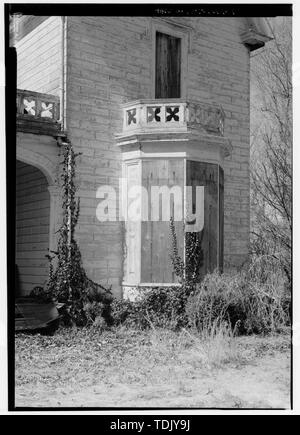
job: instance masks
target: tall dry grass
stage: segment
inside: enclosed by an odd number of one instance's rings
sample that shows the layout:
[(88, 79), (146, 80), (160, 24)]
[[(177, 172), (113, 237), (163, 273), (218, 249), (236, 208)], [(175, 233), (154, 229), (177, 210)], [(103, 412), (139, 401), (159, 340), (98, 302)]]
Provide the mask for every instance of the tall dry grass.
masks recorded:
[(158, 328), (151, 326), (150, 336), (152, 352), (157, 356), (158, 360), (163, 359), (167, 361), (177, 360), (184, 363), (187, 362), (195, 367), (210, 368), (216, 368), (221, 367), (225, 364), (232, 363), (238, 364), (242, 362), (244, 358), (242, 351), (236, 340), (235, 333), (228, 323), (215, 321), (214, 326), (210, 329), (203, 329), (200, 333), (199, 331), (185, 328), (176, 332), (166, 329)]

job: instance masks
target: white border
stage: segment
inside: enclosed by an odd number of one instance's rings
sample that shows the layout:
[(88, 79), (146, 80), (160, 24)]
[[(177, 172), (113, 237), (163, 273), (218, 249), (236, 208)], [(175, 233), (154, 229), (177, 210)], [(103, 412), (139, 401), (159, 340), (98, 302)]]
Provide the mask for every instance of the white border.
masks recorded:
[[(189, 414), (212, 415), (267, 415), (300, 415), (300, 381), (299, 377), (300, 357), (300, 346), (294, 346), (294, 411), (260, 411), (230, 410), (226, 411), (218, 410), (175, 410), (169, 411), (165, 410), (121, 411), (76, 411), (64, 412), (65, 416), (74, 414), (83, 415), (173, 415), (180, 414), (185, 415)], [(6, 351), (7, 347), (6, 336), (7, 307), (6, 272), (6, 253), (4, 247), (1, 251), (0, 266), (0, 274), (1, 278), (0, 287), (0, 414), (7, 414), (7, 381), (6, 377), (7, 369)], [(4, 55), (4, 30), (1, 35), (0, 54), (1, 63), (0, 74), (0, 93), (1, 97), (0, 114), (1, 121), (0, 134), (1, 141), (0, 154), (0, 202), (1, 206), (0, 213), (1, 224), (0, 231), (0, 246), (6, 247), (6, 177), (5, 154), (5, 117), (4, 94), (5, 78)], [(300, 220), (300, 203), (299, 194), (300, 178), (300, 171), (296, 169), (296, 162), (300, 161), (300, 149), (297, 145), (297, 138), (299, 138), (299, 123), (294, 122), (294, 147), (293, 151), (294, 171), (293, 177), (294, 189), (293, 195), (294, 213), (294, 224)], [(300, 230), (295, 225), (293, 234), (294, 294), (294, 324), (300, 324), (300, 293), (297, 288), (300, 281), (300, 270), (297, 266)], [(293, 65), (296, 73), (300, 71), (300, 5), (295, 2), (293, 6)], [(299, 100), (300, 92), (300, 78), (298, 85), (294, 84), (294, 121), (299, 120), (300, 114)], [(245, 1), (242, 3), (291, 4), (290, 0), (263, 0), (254, 2)], [(4, 29), (4, 2), (1, 0), (0, 19), (0, 28)], [(82, 1), (57, 0), (52, 3), (82, 3)], [(165, 0), (165, 4), (182, 4), (182, 1), (172, 1)], [(120, 0), (113, 0), (108, 3), (128, 3), (128, 1)], [(46, 413), (53, 415), (62, 415), (58, 410)], [(31, 415), (41, 415), (43, 411), (25, 413)], [(100, 4), (109, 2), (90, 0), (90, 3)], [(10, 3), (27, 3), (26, 1), (10, 0)], [(132, 0), (131, 3), (141, 4), (140, 0)], [(218, 4), (229, 3), (225, 0), (219, 0)], [(241, 0), (234, 0), (230, 4), (241, 3)], [(31, 0), (31, 3), (41, 3), (41, 0)], [(190, 3), (195, 3), (195, 6), (202, 6), (197, 2), (191, 0)], [(149, 0), (144, 3), (161, 3)], [(205, 3), (216, 4), (216, 2), (209, 0)], [(17, 412), (13, 415), (25, 414)]]

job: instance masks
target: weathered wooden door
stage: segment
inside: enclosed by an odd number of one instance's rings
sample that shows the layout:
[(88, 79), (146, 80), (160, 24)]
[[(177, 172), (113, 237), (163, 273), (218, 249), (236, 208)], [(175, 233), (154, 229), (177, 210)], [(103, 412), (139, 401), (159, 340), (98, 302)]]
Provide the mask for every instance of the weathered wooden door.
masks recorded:
[[(165, 220), (162, 213), (170, 211), (170, 215), (174, 215), (172, 209), (174, 206), (174, 196), (170, 193), (170, 204), (162, 194), (156, 199), (152, 197), (152, 187), (165, 188), (167, 197), (168, 197), (168, 190), (171, 193), (173, 187), (179, 186), (183, 192), (184, 176), (184, 164), (183, 160), (171, 159), (169, 160), (161, 159), (154, 160), (148, 160), (143, 162), (142, 182), (144, 186), (149, 194), (148, 201), (148, 208), (152, 214), (154, 203), (157, 199), (159, 206), (159, 211), (158, 220), (153, 220), (151, 215), (148, 222), (142, 222), (141, 248), (141, 271), (142, 281), (148, 283), (172, 283), (177, 281), (177, 277), (175, 276), (170, 256), (172, 247), (171, 242), (170, 223), (169, 219)], [(177, 220), (174, 224), (177, 233), (178, 249), (181, 256), (183, 256), (183, 221)], [(183, 204), (180, 197), (179, 204), (182, 208), (181, 213), (183, 217)], [(168, 211), (168, 204), (170, 207)]]
[(203, 259), (203, 265), (201, 269), (201, 275), (212, 271), (219, 266), (218, 252), (220, 247), (219, 244), (219, 192), (219, 167), (217, 164), (205, 163), (194, 161), (187, 161), (186, 175), (187, 177), (187, 185), (196, 187), (197, 186), (204, 186), (204, 224), (202, 241)]

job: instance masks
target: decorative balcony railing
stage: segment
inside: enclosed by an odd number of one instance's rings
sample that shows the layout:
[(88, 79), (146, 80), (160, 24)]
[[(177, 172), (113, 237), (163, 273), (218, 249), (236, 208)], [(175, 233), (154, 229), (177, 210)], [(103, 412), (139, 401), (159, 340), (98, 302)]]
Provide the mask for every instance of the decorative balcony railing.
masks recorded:
[(27, 132), (50, 134), (54, 133), (60, 128), (60, 124), (58, 123), (60, 112), (59, 98), (53, 95), (18, 89), (17, 92), (17, 129)]
[(189, 102), (185, 102), (181, 100), (157, 100), (141, 100), (124, 104), (123, 107), (123, 134), (137, 133), (166, 132), (184, 132), (192, 128), (201, 129), (208, 133), (215, 134), (223, 136), (224, 132), (224, 113), (221, 107), (203, 103)]
[(35, 117), (33, 118), (51, 120), (54, 122), (57, 122), (59, 118), (59, 98), (52, 95), (39, 93), (31, 91), (23, 90), (17, 90), (17, 113), (24, 116)]

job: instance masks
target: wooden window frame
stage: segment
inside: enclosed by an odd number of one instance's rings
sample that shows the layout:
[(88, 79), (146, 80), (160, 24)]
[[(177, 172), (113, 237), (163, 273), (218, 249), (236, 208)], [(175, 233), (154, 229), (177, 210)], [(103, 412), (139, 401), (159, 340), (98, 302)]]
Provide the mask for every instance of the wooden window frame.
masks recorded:
[(152, 25), (152, 84), (152, 98), (155, 99), (155, 93), (156, 71), (156, 33), (158, 32), (172, 36), (181, 39), (181, 65), (180, 98), (176, 98), (175, 100), (186, 100), (187, 96), (187, 68), (188, 58), (189, 36), (189, 30), (178, 26), (174, 24), (163, 22), (153, 22)]

